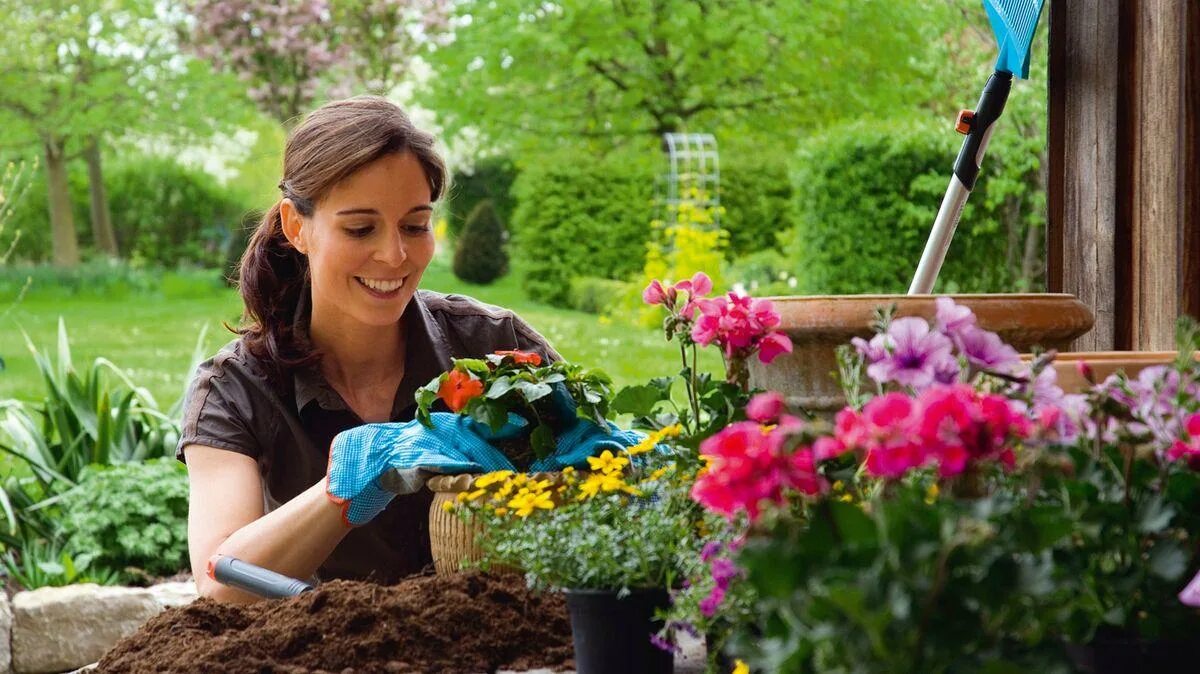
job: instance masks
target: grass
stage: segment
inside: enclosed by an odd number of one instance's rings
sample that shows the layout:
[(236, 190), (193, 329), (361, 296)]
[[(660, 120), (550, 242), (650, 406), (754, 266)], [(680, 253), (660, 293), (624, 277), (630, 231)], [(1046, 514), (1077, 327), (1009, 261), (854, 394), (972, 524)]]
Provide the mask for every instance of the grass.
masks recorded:
[[(36, 401), (43, 395), (43, 384), (22, 337), (22, 329), (42, 351), (53, 350), (59, 316), (65, 321), (76, 367), (102, 356), (129, 372), (134, 381), (148, 389), (164, 410), (180, 398), (187, 383), (189, 364), (200, 334), (204, 330), (203, 352), (210, 355), (233, 337), (221, 323), (235, 324), (241, 313), (241, 302), (235, 290), (222, 287), (216, 271), (164, 273), (153, 288), (92, 293), (76, 287), (68, 293), (48, 280), (35, 279), (19, 299), (14, 291), (0, 292), (0, 356), (7, 366), (0, 374), (0, 397)], [(528, 300), (520, 288), (518, 273), (511, 274), (489, 286), (468, 285), (453, 276), (443, 255), (430, 264), (421, 286), (443, 292), (461, 293), (514, 310), (538, 330), (569, 360), (605, 370), (619, 386), (644, 382), (651, 377), (672, 374), (680, 369), (678, 346), (665, 341), (659, 332), (603, 320), (595, 315), (556, 308)], [(702, 353), (701, 368), (715, 372), (722, 368), (718, 354), (710, 350)]]

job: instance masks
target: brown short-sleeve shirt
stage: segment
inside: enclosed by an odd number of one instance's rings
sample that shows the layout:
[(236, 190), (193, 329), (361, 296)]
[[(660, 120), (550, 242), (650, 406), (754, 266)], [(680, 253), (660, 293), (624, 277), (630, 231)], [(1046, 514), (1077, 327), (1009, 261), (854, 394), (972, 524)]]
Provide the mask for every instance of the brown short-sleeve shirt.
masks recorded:
[[(194, 444), (229, 450), (255, 458), (263, 478), (264, 513), (273, 510), (322, 479), (326, 474), (330, 442), (337, 433), (364, 423), (313, 367), (295, 371), (282, 383), (269, 377), (267, 365), (251, 354), (239, 338), (199, 366), (186, 395), (177, 459), (184, 461), (184, 448)], [(391, 421), (407, 421), (415, 418), (415, 390), (449, 368), (451, 358), (478, 357), (504, 348), (533, 351), (552, 361), (560, 358), (545, 339), (512, 312), (464, 296), (419, 290), (403, 314), (407, 338), (405, 372), (393, 402)], [(378, 517), (347, 535), (317, 572), (320, 579), (371, 577), (381, 583), (392, 583), (425, 567), (431, 561), (428, 528), (428, 510), (433, 495), (426, 490), (410, 495), (396, 497)]]

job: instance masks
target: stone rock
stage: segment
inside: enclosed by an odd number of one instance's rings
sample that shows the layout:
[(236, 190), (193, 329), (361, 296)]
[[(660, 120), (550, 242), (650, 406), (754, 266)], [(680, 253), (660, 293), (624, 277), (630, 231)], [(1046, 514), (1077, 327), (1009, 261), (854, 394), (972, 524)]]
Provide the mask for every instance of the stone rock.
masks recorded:
[(156, 585), (147, 588), (152, 595), (164, 609), (188, 605), (199, 597), (194, 581), (185, 582), (169, 582)]
[(162, 610), (162, 605), (147, 588), (103, 587), (91, 583), (55, 588), (44, 588), (18, 593), (13, 599), (12, 653), (14, 670), (19, 674), (36, 674), (72, 670), (97, 661), (120, 639), (134, 632), (148, 619)]
[(12, 671), (11, 635), (13, 618), (10, 601), (4, 591), (0, 589), (0, 674), (7, 674)]

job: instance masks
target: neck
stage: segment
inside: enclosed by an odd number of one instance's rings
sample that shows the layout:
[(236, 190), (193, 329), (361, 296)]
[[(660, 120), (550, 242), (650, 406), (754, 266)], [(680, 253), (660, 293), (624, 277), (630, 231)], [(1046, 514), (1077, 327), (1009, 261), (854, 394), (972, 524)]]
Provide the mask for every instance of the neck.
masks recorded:
[(321, 372), (329, 382), (353, 389), (367, 388), (379, 383), (394, 380), (398, 372), (402, 372), (404, 366), (406, 337), (403, 320), (391, 325), (380, 326), (366, 325), (348, 320), (344, 314), (324, 311), (314, 302), (309, 331), (313, 346), (322, 353)]

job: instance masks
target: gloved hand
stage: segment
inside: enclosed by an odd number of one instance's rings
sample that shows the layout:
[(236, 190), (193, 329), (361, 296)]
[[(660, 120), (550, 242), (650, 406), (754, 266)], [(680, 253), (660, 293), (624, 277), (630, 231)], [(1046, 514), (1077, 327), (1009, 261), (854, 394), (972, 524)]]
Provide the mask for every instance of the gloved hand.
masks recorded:
[(587, 458), (597, 456), (607, 449), (615, 454), (622, 449), (634, 446), (646, 437), (642, 432), (622, 430), (610, 421), (606, 431), (593, 422), (582, 419), (556, 437), (556, 450), (548, 456), (535, 462), (530, 468), (531, 472), (548, 471), (557, 471), (568, 466), (587, 468)]
[(512, 465), (502, 453), (478, 435), (469, 418), (458, 414), (432, 413), (432, 429), (417, 422), (367, 424), (339, 433), (331, 443), (327, 479), (327, 493), (331, 500), (342, 506), (343, 519), (350, 526), (359, 526), (371, 520), (383, 510), (397, 493), (411, 493), (421, 489), (431, 473), (462, 473), (512, 469)]

